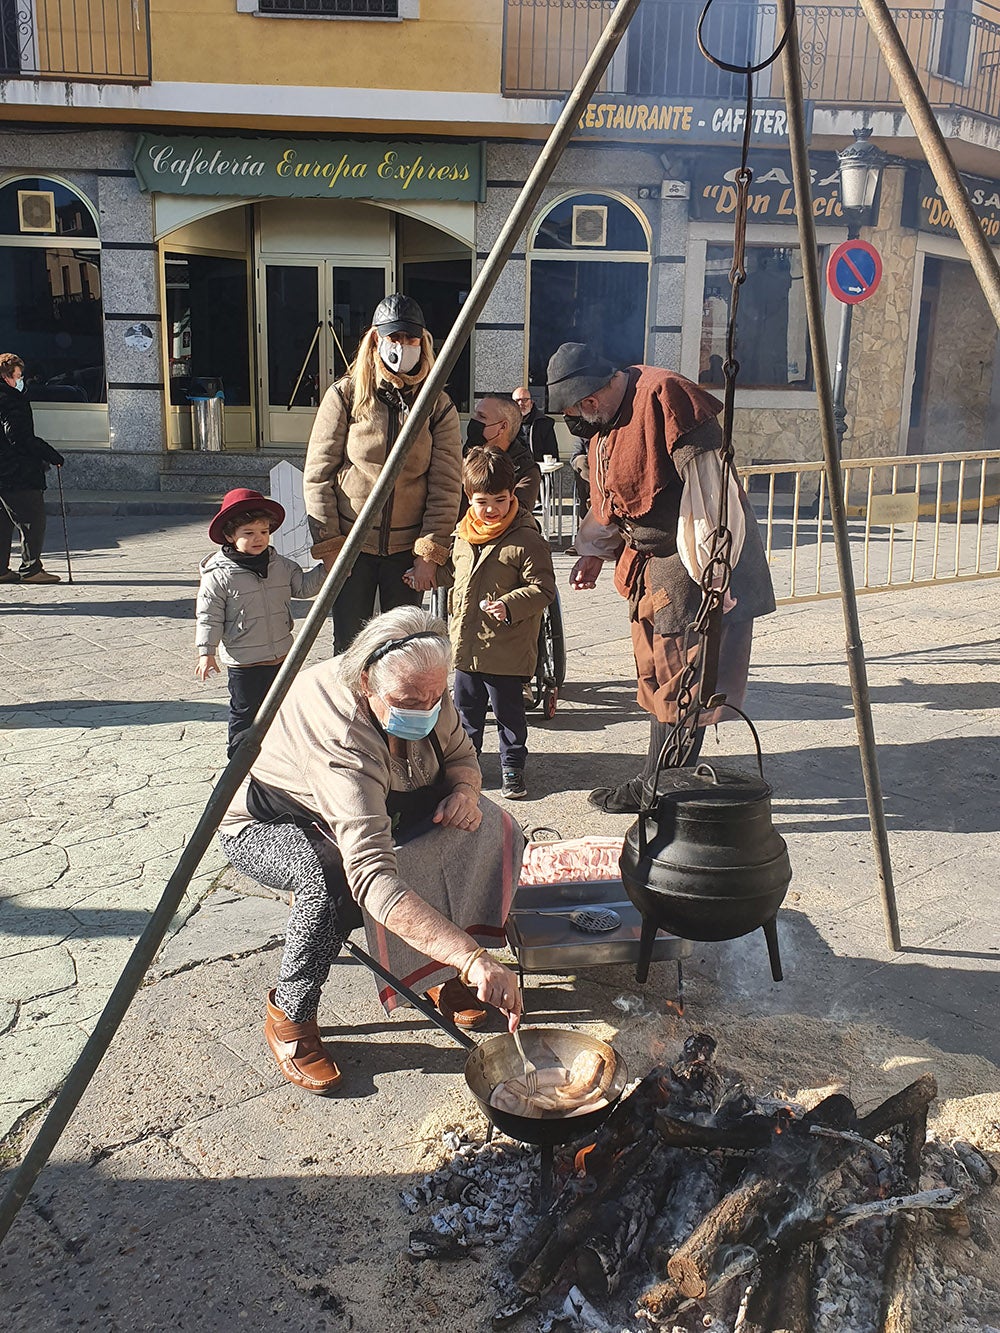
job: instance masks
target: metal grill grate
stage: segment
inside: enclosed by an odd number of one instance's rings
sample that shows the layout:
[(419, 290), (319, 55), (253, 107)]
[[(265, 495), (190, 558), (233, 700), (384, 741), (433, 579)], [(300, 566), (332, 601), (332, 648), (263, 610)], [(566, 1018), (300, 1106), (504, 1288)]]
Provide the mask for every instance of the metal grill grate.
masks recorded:
[(306, 16), (313, 15), (347, 17), (398, 17), (398, 0), (259, 0), (259, 12), (263, 14), (284, 14)]

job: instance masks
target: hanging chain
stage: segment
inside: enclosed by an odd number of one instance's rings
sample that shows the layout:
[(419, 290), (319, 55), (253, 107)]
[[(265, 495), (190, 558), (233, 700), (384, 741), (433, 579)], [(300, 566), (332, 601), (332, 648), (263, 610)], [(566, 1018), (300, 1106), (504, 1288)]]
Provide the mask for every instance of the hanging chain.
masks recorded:
[[(726, 696), (716, 692), (723, 609), (732, 578), (732, 534), (728, 526), (730, 482), (737, 480), (733, 442), (736, 386), (740, 367), (736, 354), (736, 332), (740, 290), (746, 279), (746, 232), (753, 173), (749, 165), (754, 75), (777, 61), (788, 38), (787, 26), (773, 52), (759, 64), (733, 65), (710, 53), (703, 38), (704, 24), (714, 0), (707, 0), (698, 24), (697, 39), (702, 54), (716, 67), (746, 77), (746, 97), (740, 165), (734, 178), (736, 192), (733, 257), (729, 274), (730, 300), (725, 342), (723, 436), (720, 450), (721, 474), (716, 526), (712, 534), (710, 554), (700, 579), (701, 605), (685, 636), (687, 663), (680, 676), (676, 697), (677, 716), (661, 750), (656, 769), (684, 766), (695, 747), (702, 710), (722, 706)], [(655, 801), (655, 773), (649, 799)]]

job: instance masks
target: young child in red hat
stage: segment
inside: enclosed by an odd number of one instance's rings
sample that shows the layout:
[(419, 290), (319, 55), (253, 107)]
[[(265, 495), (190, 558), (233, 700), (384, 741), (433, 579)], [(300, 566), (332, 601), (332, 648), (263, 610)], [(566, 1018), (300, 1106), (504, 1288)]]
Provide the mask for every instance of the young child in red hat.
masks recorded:
[(228, 492), (209, 527), (209, 538), (222, 548), (199, 563), (201, 578), (196, 610), (197, 677), (204, 682), (218, 667), (216, 653), (228, 669), (230, 708), (227, 754), (231, 758), (243, 733), (248, 729), (292, 645), (291, 598), (313, 598), (321, 589), (326, 572), (322, 562), (307, 571), (272, 548), (269, 539), (285, 519), (284, 507), (255, 490), (241, 488)]

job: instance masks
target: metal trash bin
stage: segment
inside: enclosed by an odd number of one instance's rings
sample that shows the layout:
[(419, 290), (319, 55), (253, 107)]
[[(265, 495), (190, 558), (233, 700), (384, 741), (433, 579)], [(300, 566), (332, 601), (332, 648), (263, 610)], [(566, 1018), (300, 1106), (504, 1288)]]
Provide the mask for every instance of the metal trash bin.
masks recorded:
[(221, 379), (213, 377), (199, 377), (193, 381), (187, 396), (192, 408), (192, 428), (193, 446), (195, 450), (214, 452), (222, 451), (224, 444), (224, 393)]

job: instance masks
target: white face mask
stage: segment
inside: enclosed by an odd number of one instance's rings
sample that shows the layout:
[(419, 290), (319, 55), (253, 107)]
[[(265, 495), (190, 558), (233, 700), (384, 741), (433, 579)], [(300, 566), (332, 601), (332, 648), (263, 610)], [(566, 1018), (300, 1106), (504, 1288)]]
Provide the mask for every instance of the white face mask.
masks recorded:
[(25, 387), (25, 383), (23, 379), (19, 379), (14, 383), (13, 387), (18, 391), (24, 391)]
[(420, 345), (409, 345), (394, 341), (385, 337), (380, 337), (378, 343), (378, 352), (381, 359), (388, 369), (397, 374), (406, 374), (412, 371), (417, 365), (421, 357), (422, 350)]

